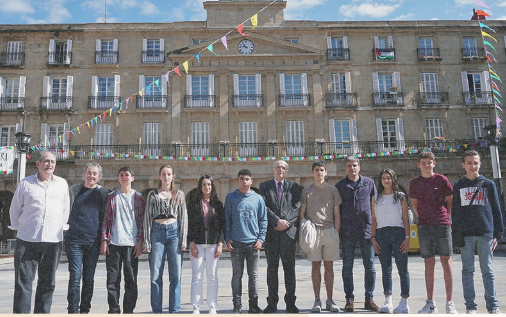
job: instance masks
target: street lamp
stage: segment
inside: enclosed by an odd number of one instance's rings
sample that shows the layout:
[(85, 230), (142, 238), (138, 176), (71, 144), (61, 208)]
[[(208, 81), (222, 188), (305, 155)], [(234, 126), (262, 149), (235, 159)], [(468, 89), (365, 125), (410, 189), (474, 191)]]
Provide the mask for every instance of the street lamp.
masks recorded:
[(23, 131), (22, 131), (15, 133), (16, 139), (15, 144), (18, 150), (19, 155), (18, 160), (18, 164), (17, 183), (25, 177), (26, 163), (26, 155), (28, 151), (30, 144), (31, 135)]

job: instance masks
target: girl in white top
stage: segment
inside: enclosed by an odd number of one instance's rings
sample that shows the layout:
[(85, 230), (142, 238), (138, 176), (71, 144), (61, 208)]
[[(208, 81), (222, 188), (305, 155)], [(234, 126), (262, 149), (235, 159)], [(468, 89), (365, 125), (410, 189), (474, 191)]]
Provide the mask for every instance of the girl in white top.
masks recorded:
[[(408, 254), (410, 238), (410, 227), (408, 215), (408, 205), (406, 195), (400, 190), (396, 178), (396, 173), (387, 167), (380, 172), (377, 189), (378, 193), (372, 206), (372, 244), (375, 251), (379, 256), (382, 269), (382, 279), (385, 298), (385, 304), (380, 310), (381, 313), (400, 313), (405, 314), (410, 312), (408, 304), (410, 281), (408, 269)], [(400, 277), (401, 291), (401, 300), (398, 307), (393, 310), (392, 297), (392, 255), (394, 256), (398, 272)]]

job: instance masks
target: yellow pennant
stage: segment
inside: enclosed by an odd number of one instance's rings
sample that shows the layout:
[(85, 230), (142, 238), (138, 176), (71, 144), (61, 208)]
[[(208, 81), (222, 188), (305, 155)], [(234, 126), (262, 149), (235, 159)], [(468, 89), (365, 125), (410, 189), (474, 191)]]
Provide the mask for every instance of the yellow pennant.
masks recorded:
[(183, 62), (183, 66), (186, 73), (188, 73), (188, 61), (184, 61), (186, 62)]
[(257, 18), (257, 14), (256, 14), (252, 16), (251, 19), (252, 25), (252, 29), (254, 29), (256, 27), (258, 22)]
[(483, 31), (482, 30), (482, 35), (485, 36), (487, 36), (491, 38), (497, 43), (497, 40), (489, 34)]

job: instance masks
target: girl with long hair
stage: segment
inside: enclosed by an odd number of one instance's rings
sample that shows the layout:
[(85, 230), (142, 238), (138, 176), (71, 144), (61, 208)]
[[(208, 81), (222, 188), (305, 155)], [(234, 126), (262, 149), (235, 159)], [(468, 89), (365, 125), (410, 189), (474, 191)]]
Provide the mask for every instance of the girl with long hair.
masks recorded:
[(153, 313), (162, 313), (163, 285), (163, 274), (165, 259), (167, 259), (169, 278), (169, 313), (177, 313), (180, 309), (182, 264), (183, 258), (182, 253), (187, 247), (188, 218), (184, 193), (176, 188), (174, 180), (176, 176), (173, 168), (169, 165), (163, 165), (159, 170), (158, 177), (160, 181), (158, 189), (150, 191), (147, 198), (144, 225), (144, 238), (146, 251), (149, 252), (149, 258), (151, 289), (151, 305)]
[[(375, 251), (379, 256), (382, 269), (382, 279), (385, 298), (385, 304), (380, 310), (381, 313), (410, 313), (408, 302), (410, 283), (408, 268), (408, 254), (410, 238), (410, 227), (408, 215), (408, 204), (406, 194), (401, 191), (397, 182), (396, 175), (393, 170), (386, 168), (381, 171), (379, 175), (378, 186), (378, 193), (372, 206), (372, 244)], [(394, 258), (400, 278), (401, 290), (401, 300), (398, 307), (393, 310), (392, 297), (392, 254)]]
[(212, 177), (208, 175), (203, 175), (199, 180), (196, 196), (188, 204), (188, 218), (189, 222), (188, 235), (188, 243), (190, 250), (190, 257), (192, 269), (191, 296), (191, 302), (193, 309), (193, 313), (200, 313), (200, 309), (203, 302), (203, 274), (205, 267), (207, 280), (207, 302), (210, 314), (217, 314), (218, 268), (219, 257), (222, 253), (222, 249), (224, 241), (225, 222), (223, 204), (218, 198), (215, 183)]

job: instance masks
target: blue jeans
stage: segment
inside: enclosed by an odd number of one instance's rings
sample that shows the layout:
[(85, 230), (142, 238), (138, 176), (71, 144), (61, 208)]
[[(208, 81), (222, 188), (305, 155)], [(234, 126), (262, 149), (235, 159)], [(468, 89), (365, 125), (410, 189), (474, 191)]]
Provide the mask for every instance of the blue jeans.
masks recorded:
[(371, 241), (370, 239), (356, 238), (341, 238), (342, 256), (343, 263), (342, 276), (346, 299), (350, 299), (354, 300), (353, 268), (354, 262), (354, 254), (356, 245), (358, 241), (360, 247), (364, 269), (364, 273), (365, 299), (372, 299), (374, 295), (373, 294), (375, 287), (375, 280), (376, 274), (374, 264), (374, 252)]
[(151, 288), (151, 305), (153, 313), (162, 313), (163, 285), (163, 274), (165, 259), (167, 259), (169, 279), (169, 313), (179, 312), (180, 308), (182, 263), (183, 259), (181, 250), (180, 235), (177, 222), (169, 224), (159, 224), (153, 220), (151, 232), (151, 251), (149, 257)]
[(258, 306), (258, 264), (260, 253), (260, 251), (253, 249), (254, 243), (244, 243), (233, 241), (231, 246), (234, 248), (231, 252), (231, 261), (233, 270), (231, 284), (232, 288), (233, 302), (234, 305), (241, 305), (242, 285), (242, 278), (244, 270), (244, 261), (246, 260), (248, 280), (249, 307)]
[(408, 269), (408, 253), (403, 254), (400, 250), (401, 245), (405, 239), (405, 232), (403, 227), (385, 227), (377, 229), (376, 234), (376, 239), (381, 250), (380, 251), (379, 257), (382, 269), (382, 280), (384, 292), (385, 295), (392, 295), (392, 254), (394, 257), (400, 279), (401, 289), (401, 297), (405, 298), (409, 297), (410, 283), (410, 279)]
[(498, 308), (498, 302), (496, 298), (495, 278), (492, 268), (493, 255), (491, 246), (493, 241), (491, 238), (480, 236), (464, 236), (465, 246), (460, 248), (462, 263), (462, 281), (466, 310), (476, 310), (474, 282), (473, 278), (475, 269), (474, 263), (475, 247), (477, 248), (481, 272), (483, 280), (485, 295), (486, 307), (488, 311)]
[[(68, 301), (68, 313), (89, 313), (91, 306), (91, 300), (93, 295), (94, 285), (94, 279), (95, 271), (100, 251), (100, 239), (96, 239), (92, 244), (80, 244), (79, 242), (71, 241), (65, 241), (65, 248), (68, 261), (69, 278), (67, 299)], [(82, 290), (80, 290), (81, 280), (82, 276)]]
[(29, 314), (31, 310), (32, 286), (37, 271), (38, 278), (36, 292), (35, 296), (34, 313), (44, 313), (49, 314), (51, 309), (53, 295), (55, 287), (55, 274), (60, 260), (62, 249), (62, 242), (51, 243), (47, 242), (27, 242), (17, 238), (14, 254), (15, 281), (13, 307), (13, 313)]

